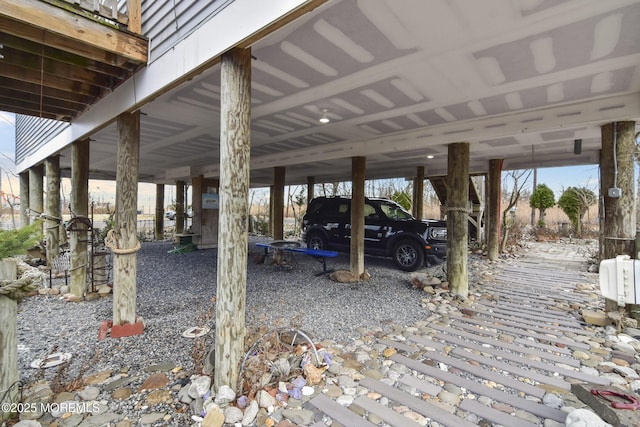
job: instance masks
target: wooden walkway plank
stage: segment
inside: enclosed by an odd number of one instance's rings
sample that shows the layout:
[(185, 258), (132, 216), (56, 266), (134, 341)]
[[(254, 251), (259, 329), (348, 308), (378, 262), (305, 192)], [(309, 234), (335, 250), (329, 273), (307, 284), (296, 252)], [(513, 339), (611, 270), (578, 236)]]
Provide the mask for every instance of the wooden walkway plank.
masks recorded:
[(468, 318), (463, 318), (459, 316), (452, 316), (451, 320), (455, 321), (457, 325), (472, 324), (494, 328), (507, 332), (509, 332), (529, 337), (543, 341), (559, 343), (568, 347), (575, 348), (581, 350), (590, 350), (590, 346), (584, 343), (563, 338), (556, 336), (551, 337), (550, 335), (536, 333), (526, 329), (518, 329), (520, 328), (501, 325), (497, 325), (484, 320), (480, 320)]
[[(514, 342), (518, 342), (524, 345), (543, 349), (550, 352), (554, 352), (570, 356), (573, 352), (565, 347), (561, 347), (537, 342), (534, 337), (530, 337), (526, 334), (523, 334), (522, 331), (512, 328), (499, 327), (498, 325), (484, 326), (465, 322), (466, 319), (463, 319), (452, 317), (452, 326), (466, 330), (472, 333), (484, 335), (490, 335), (489, 332), (496, 336), (503, 332), (509, 334), (514, 334), (519, 336), (515, 338)], [(495, 329), (500, 332), (489, 331), (489, 329)]]
[(545, 418), (550, 418), (559, 422), (564, 422), (566, 418), (566, 413), (526, 399), (488, 387), (482, 384), (424, 364), (401, 355), (396, 354), (391, 357), (391, 360), (423, 373), (456, 385), (460, 387), (464, 387), (470, 391), (527, 411), (535, 415)]
[(500, 319), (506, 322), (513, 322), (527, 326), (532, 329), (540, 331), (556, 331), (573, 333), (577, 335), (594, 336), (596, 332), (585, 330), (579, 327), (568, 327), (540, 321), (531, 320), (528, 318), (520, 316), (507, 315), (492, 311), (483, 310), (479, 308), (468, 308), (467, 310), (472, 311), (482, 316), (488, 317), (492, 319)]
[(454, 317), (462, 322), (473, 323), (481, 323), (484, 325), (490, 325), (498, 329), (507, 330), (512, 332), (537, 338), (543, 340), (554, 341), (565, 345), (583, 350), (590, 350), (591, 347), (587, 344), (562, 337), (560, 331), (547, 330), (547, 329), (533, 327), (529, 325), (523, 325), (516, 322), (498, 319), (485, 316), (477, 318), (469, 318), (456, 315)]
[(432, 353), (426, 356), (430, 359), (464, 371), (473, 375), (479, 378), (483, 378), (497, 383), (510, 388), (538, 398), (542, 398), (546, 392), (541, 388), (528, 384), (508, 376), (506, 376), (498, 372), (471, 365), (468, 361), (451, 357), (440, 353)]
[(567, 316), (571, 316), (575, 322), (583, 326), (588, 326), (585, 322), (579, 319), (575, 318), (569, 313), (556, 308), (556, 309), (543, 306), (531, 306), (524, 303), (514, 303), (501, 300), (499, 304), (488, 302), (483, 302), (483, 304), (489, 305), (507, 310), (522, 311), (534, 314), (538, 313), (542, 311), (545, 318), (563, 320), (567, 319)]
[(473, 413), (482, 418), (505, 427), (539, 427), (539, 424), (534, 424), (522, 419), (497, 410), (482, 404), (476, 400), (464, 399), (459, 406), (460, 409)]
[[(408, 340), (412, 341), (424, 347), (430, 347), (435, 349), (438, 351), (442, 351), (445, 346), (441, 343), (433, 340), (433, 339), (426, 337), (414, 335), (408, 336)], [(424, 348), (421, 350), (424, 351)]]
[(340, 423), (346, 427), (376, 427), (374, 424), (364, 419), (354, 412), (335, 402), (335, 401), (323, 394), (319, 394), (308, 402), (327, 415)]
[(559, 347), (552, 345), (542, 343), (526, 338), (519, 337), (514, 340), (514, 342), (527, 346), (534, 347), (551, 352), (557, 352), (563, 354), (570, 355), (573, 353), (566, 348)]
[(555, 303), (554, 300), (543, 295), (532, 293), (519, 289), (515, 289), (508, 287), (503, 287), (496, 285), (484, 285), (482, 289), (486, 292), (492, 292), (497, 295), (499, 295), (499, 299), (508, 298), (512, 298), (517, 299), (526, 300), (530, 302), (536, 302), (541, 305), (547, 305)]
[(534, 355), (547, 360), (575, 367), (579, 367), (581, 362), (578, 360), (569, 356), (565, 355), (564, 356), (542, 351), (532, 348), (527, 348), (520, 345), (516, 345), (498, 340), (492, 340), (482, 336), (459, 329), (443, 327), (435, 324), (430, 326), (439, 331), (451, 334), (455, 334), (463, 337), (467, 339), (476, 341), (490, 345), (495, 348), (503, 348), (515, 352), (530, 355)]
[(449, 342), (460, 346), (464, 348), (470, 348), (508, 360), (513, 361), (521, 365), (531, 367), (552, 373), (556, 373), (566, 377), (574, 378), (582, 381), (609, 386), (610, 382), (608, 379), (584, 373), (580, 371), (563, 368), (553, 364), (548, 364), (540, 361), (534, 360), (518, 355), (492, 348), (485, 347), (471, 342), (467, 339), (461, 339), (454, 336), (440, 336), (440, 338)]
[(376, 415), (389, 424), (394, 427), (423, 427), (422, 425), (410, 419), (388, 407), (384, 406), (365, 396), (359, 396), (353, 403), (363, 408), (367, 411)]
[(571, 389), (571, 384), (563, 379), (546, 375), (533, 370), (528, 370), (497, 360), (492, 359), (472, 352), (466, 349), (459, 347), (452, 350), (451, 354), (481, 363), (488, 366), (492, 366), (500, 370), (525, 379), (528, 378), (541, 384), (547, 384), (556, 387), (560, 389), (569, 390)]
[(458, 427), (473, 427), (475, 425), (433, 404), (413, 396), (396, 388), (370, 378), (364, 378), (359, 385), (366, 387), (379, 393), (391, 400), (406, 406), (419, 413), (429, 418), (447, 426)]
[(439, 386), (427, 381), (421, 380), (417, 378), (410, 375), (405, 375), (398, 380), (402, 384), (415, 388), (423, 393), (434, 396), (436, 396), (442, 391), (442, 387)]
[(556, 316), (548, 316), (546, 311), (543, 307), (538, 307), (537, 310), (531, 312), (524, 309), (524, 307), (514, 308), (505, 307), (500, 305), (488, 304), (476, 304), (477, 307), (483, 307), (487, 311), (499, 314), (532, 320), (544, 321), (553, 324), (562, 325), (566, 327), (578, 328), (582, 330), (586, 325), (567, 316), (562, 317)]
[(391, 340), (383, 339), (377, 339), (376, 341), (381, 344), (398, 349), (404, 351), (408, 353), (413, 353), (419, 350), (417, 347), (414, 347), (406, 344)]

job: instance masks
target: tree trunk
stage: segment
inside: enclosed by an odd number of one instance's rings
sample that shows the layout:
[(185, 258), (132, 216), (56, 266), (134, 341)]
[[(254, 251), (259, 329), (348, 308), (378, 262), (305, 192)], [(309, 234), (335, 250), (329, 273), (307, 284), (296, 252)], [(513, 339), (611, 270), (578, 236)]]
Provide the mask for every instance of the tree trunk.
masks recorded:
[(140, 139), (140, 111), (132, 113), (124, 113), (118, 116), (117, 122), (118, 134), (115, 223), (113, 233), (117, 249), (114, 254), (113, 321), (113, 325), (135, 324), (136, 320), (137, 274), (137, 256), (135, 250), (139, 244), (137, 237), (137, 210), (138, 174)]
[(217, 294), (214, 385), (218, 391), (224, 384), (238, 391), (238, 380), (240, 364), (244, 354), (246, 293), (248, 248), (248, 199), (250, 180), (250, 135), (251, 101), (251, 50), (235, 48), (222, 55), (221, 63), (220, 164), (219, 239), (217, 267)]
[[(72, 190), (71, 197), (71, 209), (76, 216), (88, 218), (88, 192), (89, 160), (89, 140), (83, 141), (75, 141), (72, 145), (72, 160), (71, 183)], [(88, 228), (86, 224), (78, 221), (70, 232), (70, 248), (71, 252), (70, 267), (70, 292), (77, 296), (83, 296), (86, 290), (88, 252), (87, 248), (88, 232)]]
[(469, 197), (469, 143), (453, 143), (448, 145), (447, 202), (447, 271), (450, 291), (452, 295), (466, 299), (468, 295), (468, 219)]
[(489, 207), (487, 216), (488, 226), (488, 236), (487, 240), (488, 244), (488, 259), (493, 261), (497, 259), (499, 251), (500, 239), (501, 193), (501, 179), (503, 159), (491, 159), (489, 162), (488, 189), (488, 205)]
[(354, 278), (360, 278), (364, 272), (364, 239), (365, 235), (364, 230), (364, 188), (366, 168), (366, 157), (352, 157), (352, 187), (351, 214), (351, 231), (350, 254), (350, 271)]

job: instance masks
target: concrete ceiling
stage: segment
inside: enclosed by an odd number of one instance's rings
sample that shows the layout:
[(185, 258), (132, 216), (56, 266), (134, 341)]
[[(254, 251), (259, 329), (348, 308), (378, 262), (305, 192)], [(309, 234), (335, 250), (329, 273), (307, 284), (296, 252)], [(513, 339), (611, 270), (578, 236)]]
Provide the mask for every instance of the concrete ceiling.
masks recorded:
[[(306, 176), (314, 176), (317, 183), (350, 180), (351, 156), (367, 156), (367, 178), (414, 177), (417, 166), (425, 166), (426, 176), (446, 174), (447, 143), (470, 142), (472, 174), (487, 172), (489, 159), (505, 158), (505, 169), (589, 164), (599, 162), (600, 125), (614, 121), (640, 119), (640, 0), (406, 0), (400, 1), (336, 0), (328, 2), (252, 46), (252, 186), (270, 185), (274, 166), (286, 166), (287, 184), (306, 182)], [(167, 183), (199, 175), (218, 176), (219, 146), (220, 70), (218, 65), (142, 107), (140, 177), (144, 180)], [(91, 168), (94, 177), (113, 177), (116, 163), (116, 135), (114, 123), (91, 136)], [(575, 139), (581, 140), (581, 154), (574, 154)], [(69, 168), (70, 153), (66, 152), (61, 165)], [(330, 123), (319, 123), (325, 109)]]

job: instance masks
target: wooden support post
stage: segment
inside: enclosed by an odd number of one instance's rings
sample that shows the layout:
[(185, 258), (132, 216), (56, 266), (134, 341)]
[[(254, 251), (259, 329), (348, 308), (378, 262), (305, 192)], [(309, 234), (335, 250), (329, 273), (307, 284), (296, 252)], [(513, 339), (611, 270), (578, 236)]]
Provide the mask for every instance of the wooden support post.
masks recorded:
[(164, 240), (164, 184), (156, 184), (155, 222), (155, 239), (159, 241)]
[(30, 212), (29, 214), (32, 219), (36, 216), (44, 212), (43, 205), (43, 194), (44, 190), (43, 185), (43, 165), (37, 165), (31, 167), (29, 170), (29, 206)]
[(59, 156), (52, 156), (47, 158), (45, 162), (47, 186), (45, 231), (47, 264), (51, 269), (53, 262), (60, 254), (60, 226), (61, 220), (60, 197), (60, 161)]
[(501, 176), (504, 159), (491, 159), (489, 162), (488, 187), (488, 201), (487, 206), (488, 224), (487, 241), (488, 259), (492, 261), (498, 259), (500, 240), (501, 199)]
[(224, 384), (237, 391), (240, 364), (244, 355), (246, 290), (247, 278), (249, 205), (248, 200), (250, 180), (250, 134), (251, 112), (251, 49), (234, 48), (223, 55), (221, 61), (220, 173), (219, 230), (219, 245), (217, 265), (217, 293), (214, 385), (217, 391)]
[(273, 198), (273, 236), (274, 240), (282, 240), (284, 237), (284, 204), (285, 168), (283, 167), (274, 167)]
[[(0, 295), (0, 397), (5, 397), (0, 402), (1, 404), (14, 403), (18, 403), (20, 388), (16, 383), (19, 379), (17, 347), (18, 346), (17, 335), (17, 300), (5, 295)], [(17, 265), (15, 260), (8, 259), (6, 260), (0, 260), (0, 280), (15, 281), (17, 278)], [(0, 423), (6, 421), (14, 415), (18, 411), (8, 411), (3, 407), (0, 413)], [(6, 397), (2, 396), (7, 391)]]
[[(89, 167), (89, 140), (76, 141), (72, 144), (71, 189), (71, 210), (76, 216), (88, 218), (88, 189)], [(70, 234), (70, 292), (77, 296), (84, 296), (87, 286), (88, 242), (88, 229), (87, 224), (80, 222), (76, 222)]]
[(361, 278), (365, 271), (364, 262), (364, 213), (365, 193), (366, 157), (352, 157), (352, 190), (351, 213), (351, 231), (350, 254), (350, 272), (354, 278)]
[(275, 204), (274, 199), (275, 201), (274, 194), (275, 190), (274, 189), (274, 185), (270, 185), (269, 190), (269, 233), (273, 238), (274, 236), (274, 208)]
[[(636, 221), (634, 179), (635, 122), (630, 121), (607, 124), (601, 127), (602, 146), (600, 160), (600, 186), (601, 197), (604, 201), (604, 218), (600, 223), (602, 239), (601, 246), (601, 259), (608, 259), (625, 254), (635, 258)], [(606, 299), (604, 308), (608, 311), (617, 311), (617, 302)], [(609, 193), (609, 188), (619, 188), (621, 192), (620, 197), (612, 197)]]
[(29, 172), (28, 171), (20, 173), (20, 219), (21, 227), (25, 226), (30, 224), (29, 209)]
[(137, 34), (141, 34), (141, 14), (142, 16), (141, 7), (141, 0), (127, 0), (127, 9), (128, 25), (127, 29), (132, 32)]
[(311, 201), (315, 196), (315, 177), (311, 176), (307, 176), (307, 203)]
[(469, 197), (469, 143), (453, 143), (448, 145), (447, 200), (447, 269), (450, 291), (452, 295), (465, 299), (468, 295), (468, 227)]
[(185, 182), (180, 180), (176, 181), (176, 207), (175, 222), (176, 234), (180, 234), (184, 233), (185, 215), (185, 205), (184, 201), (185, 187)]
[(117, 153), (116, 188), (116, 200), (115, 223), (112, 232), (113, 241), (111, 247), (114, 253), (113, 319), (112, 336), (116, 327), (128, 324), (132, 325), (136, 323), (136, 308), (137, 286), (136, 280), (137, 268), (137, 251), (140, 247), (137, 237), (137, 214), (138, 174), (140, 139), (140, 111), (132, 113), (121, 113), (117, 119), (118, 142)]
[(413, 192), (414, 194), (414, 200), (413, 213), (415, 218), (422, 221), (424, 214), (424, 187), (425, 171), (423, 166), (419, 166), (417, 169), (417, 175), (414, 184)]
[[(19, 379), (17, 347), (18, 346), (17, 335), (17, 301), (4, 295), (0, 295), (0, 393), (0, 397), (4, 395), (7, 390), (6, 397), (0, 402), (3, 404), (18, 403), (20, 388), (15, 384)], [(15, 415), (16, 411), (1, 410), (0, 413), (0, 424)]]

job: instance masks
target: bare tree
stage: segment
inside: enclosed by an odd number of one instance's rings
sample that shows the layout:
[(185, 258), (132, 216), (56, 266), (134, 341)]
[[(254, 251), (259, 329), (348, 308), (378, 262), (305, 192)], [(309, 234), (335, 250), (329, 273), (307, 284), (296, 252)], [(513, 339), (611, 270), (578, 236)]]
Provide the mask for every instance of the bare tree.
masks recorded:
[(510, 193), (506, 193), (505, 195), (508, 201), (505, 208), (502, 212), (502, 225), (503, 231), (500, 246), (500, 252), (504, 252), (510, 228), (512, 227), (514, 218), (513, 221), (508, 215), (511, 209), (515, 207), (520, 199), (523, 195), (524, 188), (532, 174), (532, 170), (518, 170), (506, 172), (503, 179), (503, 188), (511, 187)]

